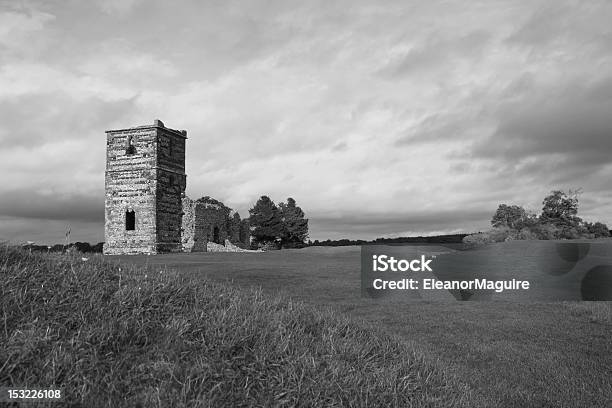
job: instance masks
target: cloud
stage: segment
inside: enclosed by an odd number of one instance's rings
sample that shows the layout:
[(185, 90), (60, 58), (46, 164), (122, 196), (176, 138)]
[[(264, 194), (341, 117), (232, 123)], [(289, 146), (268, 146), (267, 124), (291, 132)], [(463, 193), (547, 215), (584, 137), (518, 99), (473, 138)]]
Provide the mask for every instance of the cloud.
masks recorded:
[(436, 71), (441, 67), (449, 67), (458, 63), (458, 59), (469, 59), (477, 61), (481, 58), (487, 44), (491, 38), (491, 34), (485, 31), (477, 30), (456, 37), (452, 36), (447, 36), (447, 33), (441, 34), (445, 37), (436, 36), (432, 38), (427, 38), (423, 43), (413, 46), (406, 52), (394, 58), (394, 60), (381, 70), (381, 74), (389, 77), (393, 79), (410, 75), (424, 71)]
[(491, 213), (501, 201), (538, 208), (543, 196), (553, 188), (584, 187), (584, 214), (611, 223), (607, 175), (612, 170), (609, 114), (612, 102), (610, 4), (603, 1), (577, 5), (572, 2), (390, 2), (380, 5), (365, 1), (324, 2), (253, 1), (203, 2), (99, 1), (96, 8), (82, 2), (28, 2), (0, 9), (0, 64), (0, 170), (9, 175), (0, 187), (0, 209), (15, 232), (20, 221), (29, 232), (34, 219), (45, 225), (81, 220), (86, 231), (104, 230), (100, 217), (104, 185), (105, 130), (151, 123), (157, 117), (170, 127), (188, 130), (187, 153), (188, 195), (217, 197), (244, 215), (261, 194), (278, 200), (293, 196), (311, 219), (311, 236), (326, 239), (326, 235), (371, 238), (388, 234), (453, 231), (487, 224)]
[(342, 152), (347, 150), (347, 146), (346, 142), (342, 141), (337, 143), (330, 149), (334, 152)]
[(113, 15), (124, 16), (131, 12), (136, 6), (143, 2), (140, 0), (103, 0), (98, 3), (99, 6), (105, 13)]
[(16, 53), (21, 54), (23, 51), (22, 47), (25, 43), (29, 44), (26, 48), (36, 47), (37, 34), (44, 30), (46, 26), (55, 20), (55, 15), (33, 9), (25, 11), (17, 9), (4, 10), (0, 9), (0, 50), (2, 54), (9, 53), (11, 54)]
[(3, 197), (0, 203), (0, 216), (19, 218), (25, 218), (70, 221), (70, 220), (90, 222), (99, 222), (103, 220), (104, 216), (104, 211), (103, 196), (88, 196), (76, 194), (70, 195), (59, 192), (54, 194), (46, 194), (35, 191), (23, 190), (3, 191)]
[(34, 150), (42, 145), (51, 144), (72, 139), (94, 139), (104, 139), (104, 130), (111, 127), (115, 124), (125, 122), (136, 110), (134, 98), (112, 101), (106, 101), (94, 96), (84, 96), (82, 100), (78, 100), (62, 92), (47, 93), (39, 92), (25, 94), (6, 99), (0, 99), (0, 122), (5, 125), (0, 130), (0, 141), (7, 150), (13, 150), (18, 147), (24, 147)]
[(610, 51), (609, 45), (612, 32), (609, 28), (609, 19), (612, 14), (612, 5), (604, 0), (597, 0), (586, 3), (547, 1), (542, 1), (534, 4), (534, 9), (523, 17), (518, 29), (506, 38), (510, 43), (524, 46), (531, 49), (537, 53), (542, 49), (554, 52), (560, 52), (571, 49), (580, 53), (582, 52), (581, 48), (591, 51), (594, 49)]
[(584, 80), (559, 87), (534, 89), (535, 96), (514, 101), (501, 105), (496, 113), (499, 123), (497, 130), (486, 138), (475, 145), (471, 152), (475, 158), (498, 160), (504, 162), (518, 163), (534, 158), (541, 160), (553, 159), (562, 163), (559, 167), (565, 167), (566, 172), (586, 169), (591, 172), (611, 163), (612, 151), (612, 119), (609, 114), (612, 108), (612, 76), (599, 81), (591, 82)]
[(68, 228), (71, 230), (70, 241), (75, 242), (79, 241), (84, 242), (96, 243), (104, 240), (104, 233), (99, 222), (88, 222), (73, 220), (67, 221), (36, 218), (19, 218), (0, 216), (0, 242), (11, 242), (17, 244), (32, 241), (39, 245), (51, 245), (65, 242), (65, 234)]
[(466, 232), (474, 232), (488, 228), (488, 221), (492, 215), (491, 211), (481, 210), (470, 210), (458, 209), (454, 211), (422, 211), (415, 209), (393, 214), (379, 214), (348, 213), (340, 216), (321, 214), (311, 214), (309, 224), (311, 231), (311, 239), (323, 240), (328, 238), (333, 239), (347, 238), (352, 239), (372, 239), (378, 237), (387, 237), (408, 236)]

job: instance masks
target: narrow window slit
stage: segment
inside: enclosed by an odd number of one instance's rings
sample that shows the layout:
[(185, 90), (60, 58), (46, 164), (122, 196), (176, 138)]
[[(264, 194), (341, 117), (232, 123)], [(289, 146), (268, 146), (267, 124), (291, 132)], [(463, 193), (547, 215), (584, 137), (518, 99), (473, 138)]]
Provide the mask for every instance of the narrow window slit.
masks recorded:
[(135, 216), (135, 212), (133, 211), (126, 211), (126, 230), (131, 231), (131, 230), (135, 230), (135, 225), (136, 221)]

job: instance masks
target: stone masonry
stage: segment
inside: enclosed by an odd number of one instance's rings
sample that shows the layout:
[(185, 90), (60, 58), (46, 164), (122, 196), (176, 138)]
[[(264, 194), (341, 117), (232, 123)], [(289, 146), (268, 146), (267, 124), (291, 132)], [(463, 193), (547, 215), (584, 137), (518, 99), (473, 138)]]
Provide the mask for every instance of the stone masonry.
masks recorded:
[(228, 242), (242, 248), (248, 248), (250, 244), (250, 237), (249, 228), (247, 220), (241, 220), (239, 214), (235, 212), (221, 202), (210, 197), (206, 196), (194, 201), (188, 197), (183, 198), (183, 209), (184, 213), (183, 222), (183, 250), (187, 252), (206, 252), (209, 243), (222, 244)]
[(157, 119), (153, 125), (140, 126), (131, 128), (107, 131), (107, 142), (105, 188), (105, 235), (104, 254), (133, 254), (140, 253), (151, 254), (182, 251), (181, 237), (182, 211), (182, 201), (186, 185), (185, 162), (185, 152), (186, 132), (167, 128)]

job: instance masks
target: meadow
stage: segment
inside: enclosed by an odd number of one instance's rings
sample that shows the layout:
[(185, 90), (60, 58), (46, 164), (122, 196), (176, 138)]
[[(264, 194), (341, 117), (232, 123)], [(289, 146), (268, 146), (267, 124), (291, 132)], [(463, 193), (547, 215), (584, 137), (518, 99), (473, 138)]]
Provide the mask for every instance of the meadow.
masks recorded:
[[(461, 302), (405, 301), (398, 299), (383, 302), (361, 297), (359, 273), (360, 269), (360, 247), (313, 247), (299, 250), (287, 250), (255, 254), (250, 253), (236, 254), (212, 253), (120, 257), (119, 261), (135, 265), (147, 265), (160, 269), (173, 269), (190, 278), (219, 282), (240, 288), (261, 288), (264, 293), (283, 296), (362, 321), (398, 337), (412, 349), (453, 377), (468, 385), (474, 405), (513, 407), (612, 407), (612, 302)], [(414, 246), (415, 252), (436, 253), (448, 252), (448, 247)], [(526, 243), (517, 243), (513, 248), (525, 257)]]
[[(272, 296), (255, 289), (245, 289), (157, 267), (128, 266), (124, 263), (109, 262), (101, 256), (84, 257), (80, 254), (42, 254), (4, 246), (0, 254), (0, 386), (62, 390), (64, 400), (34, 403), (44, 407), (296, 407), (329, 406), (455, 407), (484, 406), (463, 381), (448, 374), (445, 369), (398, 338), (372, 325), (329, 310), (314, 307), (277, 295)], [(15, 401), (2, 406), (21, 406)]]
[[(95, 407), (337, 406), (458, 407), (607, 407), (612, 405), (612, 310), (609, 302), (576, 303), (460, 302), (406, 301), (396, 297), (383, 301), (361, 297), (359, 247), (324, 248), (320, 247), (259, 253), (210, 253), (112, 257), (29, 253), (17, 248), (0, 248), (0, 318), (0, 385), (23, 386), (59, 386), (65, 391), (65, 405)], [(448, 253), (449, 247), (414, 247), (415, 252)]]

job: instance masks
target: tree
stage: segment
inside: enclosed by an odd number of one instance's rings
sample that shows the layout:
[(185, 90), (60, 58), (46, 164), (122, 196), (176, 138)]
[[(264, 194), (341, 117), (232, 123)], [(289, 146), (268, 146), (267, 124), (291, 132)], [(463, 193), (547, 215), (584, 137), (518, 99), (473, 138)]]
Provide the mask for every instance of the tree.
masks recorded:
[(584, 236), (588, 231), (581, 218), (577, 216), (578, 210), (578, 197), (580, 190), (566, 192), (559, 190), (555, 190), (543, 200), (543, 205), (542, 212), (540, 216), (540, 224), (545, 225), (550, 224), (560, 231), (558, 233), (558, 238), (567, 239), (575, 239)]
[(542, 222), (546, 223), (550, 222), (556, 225), (562, 225), (575, 226), (580, 224), (581, 219), (577, 217), (578, 209), (578, 196), (581, 191), (574, 191), (570, 190), (568, 194), (560, 190), (555, 190), (543, 200), (543, 206), (540, 218)]
[(610, 231), (607, 226), (607, 225), (600, 222), (590, 223), (586, 222), (585, 225), (589, 233), (593, 234), (595, 238), (610, 237)]
[(298, 245), (302, 245), (308, 236), (308, 219), (304, 219), (305, 215), (302, 209), (298, 206), (293, 198), (288, 198), (286, 203), (280, 203), (279, 205), (283, 228), (281, 238), (283, 247), (290, 247)]
[(509, 206), (505, 204), (500, 204), (491, 221), (492, 226), (497, 228), (508, 227), (516, 230), (520, 230), (525, 227), (532, 226), (535, 222), (535, 216), (528, 214), (526, 210), (521, 206), (513, 205)]
[(237, 243), (241, 242), (240, 235), (241, 216), (236, 211), (233, 215), (228, 218), (228, 229), (230, 237), (229, 238), (232, 243)]
[(256, 203), (254, 207), (249, 210), (249, 222), (253, 239), (257, 243), (267, 243), (277, 241), (281, 236), (283, 232), (283, 225), (279, 209), (268, 196), (262, 196)]
[(496, 242), (511, 239), (542, 239), (546, 240), (559, 239), (600, 238), (609, 238), (611, 233), (606, 224), (599, 222), (592, 223), (583, 221), (578, 215), (578, 209), (580, 189), (567, 192), (560, 190), (554, 190), (544, 198), (542, 212), (539, 216), (527, 212), (521, 206), (501, 204), (492, 218), (491, 223), (494, 229), (486, 233), (475, 234), (464, 237), (464, 243)]

